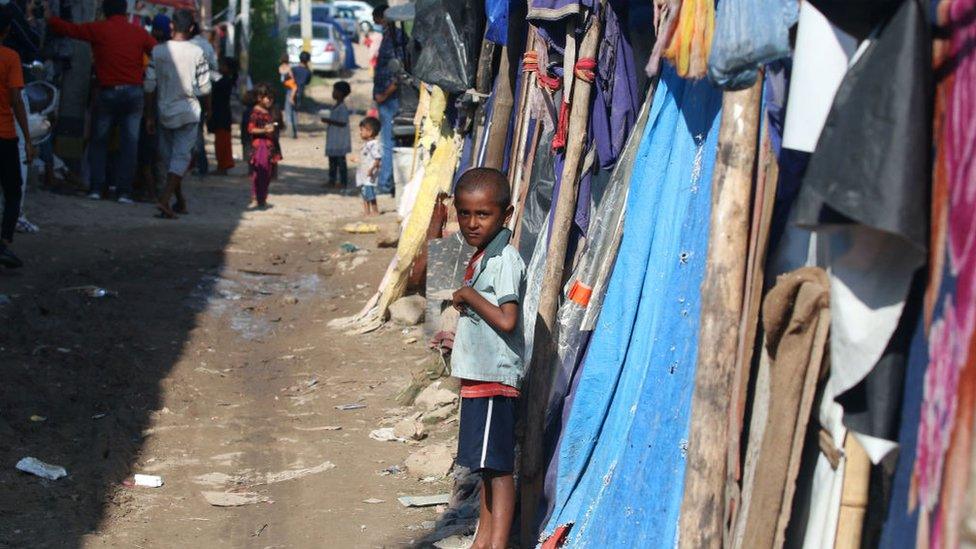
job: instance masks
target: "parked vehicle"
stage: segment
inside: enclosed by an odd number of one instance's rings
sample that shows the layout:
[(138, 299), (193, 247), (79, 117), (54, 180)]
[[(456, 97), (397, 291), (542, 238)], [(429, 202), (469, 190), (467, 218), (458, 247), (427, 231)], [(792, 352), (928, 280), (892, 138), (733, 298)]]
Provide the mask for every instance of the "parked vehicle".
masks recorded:
[(374, 27), (373, 18), (373, 6), (367, 2), (360, 0), (336, 0), (332, 3), (335, 7), (350, 10), (359, 25), (359, 31), (364, 34), (372, 31)]
[(340, 24), (345, 32), (349, 35), (352, 40), (358, 42), (360, 35), (360, 21), (354, 8), (335, 5), (334, 4), (332, 12), (334, 20)]
[[(345, 48), (344, 43), (337, 30), (330, 24), (313, 22), (312, 27), (311, 56), (311, 69), (315, 71), (338, 73), (342, 71), (344, 67)], [(298, 63), (303, 44), (301, 33), (301, 27), (299, 23), (293, 23), (288, 27), (287, 49), (290, 63)]]
[[(311, 7), (311, 18), (313, 23), (334, 23), (338, 25), (349, 39), (355, 42), (359, 42), (359, 24), (353, 15), (352, 11), (339, 9), (331, 3), (314, 3)], [(300, 14), (293, 8), (290, 14), (289, 23), (296, 23), (300, 22)]]

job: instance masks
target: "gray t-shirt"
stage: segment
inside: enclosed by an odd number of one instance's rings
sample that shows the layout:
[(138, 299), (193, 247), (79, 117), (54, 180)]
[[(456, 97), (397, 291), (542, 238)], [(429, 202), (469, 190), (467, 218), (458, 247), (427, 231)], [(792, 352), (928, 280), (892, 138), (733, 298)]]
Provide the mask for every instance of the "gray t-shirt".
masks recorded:
[(345, 126), (328, 125), (326, 132), (325, 154), (330, 157), (343, 156), (351, 152), (350, 130), (349, 123), (349, 111), (347, 107), (344, 103), (340, 103), (333, 108), (328, 118), (336, 122), (345, 123)]
[[(524, 371), (523, 353), (524, 349), (524, 339), (520, 321), (516, 323), (516, 329), (509, 333), (497, 331), (467, 306), (458, 321), (451, 357), (451, 375), (458, 378), (476, 381), (497, 382), (520, 389)], [(476, 267), (472, 287), (490, 303), (496, 306), (513, 302), (521, 305), (525, 289), (525, 265), (516, 249), (510, 244), (505, 246), (499, 255), (480, 260)]]
[(210, 77), (212, 82), (217, 82), (221, 77), (219, 70), (217, 55), (211, 43), (201, 34), (197, 34), (189, 41), (201, 48), (207, 61), (210, 72)]
[(147, 93), (157, 92), (157, 99), (159, 122), (163, 127), (173, 129), (200, 121), (201, 107), (198, 97), (209, 94), (211, 90), (210, 70), (203, 51), (196, 45), (188, 41), (171, 40), (154, 47), (144, 82), (144, 88)]

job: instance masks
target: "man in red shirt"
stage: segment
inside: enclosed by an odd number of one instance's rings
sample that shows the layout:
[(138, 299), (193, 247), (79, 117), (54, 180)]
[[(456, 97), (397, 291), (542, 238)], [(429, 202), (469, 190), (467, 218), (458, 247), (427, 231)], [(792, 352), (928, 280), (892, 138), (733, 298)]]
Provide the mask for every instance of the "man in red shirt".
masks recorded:
[(114, 167), (119, 203), (132, 203), (130, 195), (134, 175), (140, 124), (144, 102), (143, 82), (144, 70), (144, 56), (150, 55), (156, 42), (144, 28), (131, 24), (126, 16), (127, 0), (103, 0), (102, 7), (105, 19), (91, 23), (75, 24), (50, 15), (49, 7), (45, 4), (45, 13), (49, 28), (53, 33), (91, 43), (95, 72), (99, 87), (93, 120), (90, 165), (90, 199), (101, 199), (106, 192), (106, 160), (108, 139), (114, 125), (119, 127), (121, 148)]

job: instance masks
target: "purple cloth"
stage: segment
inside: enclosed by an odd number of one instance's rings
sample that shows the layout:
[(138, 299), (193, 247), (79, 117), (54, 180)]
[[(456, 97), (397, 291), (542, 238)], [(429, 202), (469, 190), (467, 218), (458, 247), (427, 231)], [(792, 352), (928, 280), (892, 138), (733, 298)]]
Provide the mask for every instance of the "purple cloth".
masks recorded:
[(529, 0), (528, 18), (537, 20), (556, 21), (576, 14), (580, 12), (582, 7), (592, 7), (593, 0), (586, 1), (574, 0)]
[[(611, 6), (604, 15), (603, 32), (599, 49), (588, 141), (596, 147), (596, 162), (593, 169), (611, 170), (623, 148), (636, 119), (638, 108), (637, 76), (632, 50), (627, 37), (621, 26), (615, 10)], [(588, 232), (591, 197), (591, 172), (582, 174), (578, 189), (574, 222), (584, 236)], [(597, 4), (592, 0), (575, 1), (569, 0), (531, 0), (530, 5), (530, 18), (541, 13), (565, 12), (572, 6), (593, 9)], [(539, 34), (550, 49), (560, 53), (564, 50), (563, 37), (556, 33), (547, 33), (544, 27), (540, 27)], [(561, 173), (563, 159), (561, 154), (556, 163), (557, 173)], [(559, 187), (557, 183), (553, 200), (554, 205)]]

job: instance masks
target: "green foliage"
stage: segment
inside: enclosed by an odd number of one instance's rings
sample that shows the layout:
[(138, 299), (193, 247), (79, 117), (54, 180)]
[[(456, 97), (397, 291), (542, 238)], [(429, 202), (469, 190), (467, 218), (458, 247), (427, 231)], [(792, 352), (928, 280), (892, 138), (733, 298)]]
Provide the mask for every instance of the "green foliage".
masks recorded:
[(280, 56), (286, 51), (284, 37), (276, 36), (275, 0), (251, 0), (251, 21), (252, 29), (250, 49), (250, 75), (254, 83), (268, 82), (277, 90), (277, 69)]

